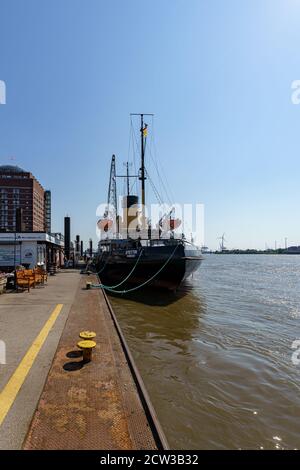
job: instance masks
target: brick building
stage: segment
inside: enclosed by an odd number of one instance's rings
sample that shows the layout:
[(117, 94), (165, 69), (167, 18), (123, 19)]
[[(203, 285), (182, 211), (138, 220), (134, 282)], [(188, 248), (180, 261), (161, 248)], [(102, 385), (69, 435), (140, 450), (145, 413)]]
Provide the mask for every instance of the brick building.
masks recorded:
[(19, 264), (31, 269), (37, 265), (42, 265), (49, 269), (54, 265), (61, 266), (63, 262), (64, 238), (60, 233), (51, 233), (51, 192), (44, 189), (36, 178), (30, 173), (17, 166), (3, 164), (0, 168), (0, 270), (9, 272)]
[(16, 231), (16, 209), (21, 207), (23, 218), (23, 230), (27, 232), (45, 232), (45, 193), (44, 189), (35, 177), (29, 172), (25, 171), (18, 166), (8, 165), (2, 165), (0, 168), (0, 231), (5, 232)]

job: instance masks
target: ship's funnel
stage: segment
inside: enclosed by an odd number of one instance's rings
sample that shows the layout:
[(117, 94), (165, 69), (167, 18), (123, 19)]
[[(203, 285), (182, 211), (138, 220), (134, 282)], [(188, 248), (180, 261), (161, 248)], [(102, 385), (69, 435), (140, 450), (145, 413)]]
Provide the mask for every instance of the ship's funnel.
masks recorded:
[(123, 212), (122, 223), (122, 229), (128, 232), (132, 230), (136, 231), (136, 227), (138, 226), (138, 196), (133, 195), (123, 196), (122, 205)]

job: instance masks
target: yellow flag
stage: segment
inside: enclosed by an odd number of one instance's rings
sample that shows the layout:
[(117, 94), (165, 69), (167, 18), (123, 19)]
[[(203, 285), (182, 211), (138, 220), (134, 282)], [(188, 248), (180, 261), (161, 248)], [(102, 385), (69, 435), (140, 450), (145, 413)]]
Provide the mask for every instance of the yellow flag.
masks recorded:
[(147, 125), (146, 124), (143, 130), (143, 136), (146, 137), (147, 137), (148, 133), (147, 129)]

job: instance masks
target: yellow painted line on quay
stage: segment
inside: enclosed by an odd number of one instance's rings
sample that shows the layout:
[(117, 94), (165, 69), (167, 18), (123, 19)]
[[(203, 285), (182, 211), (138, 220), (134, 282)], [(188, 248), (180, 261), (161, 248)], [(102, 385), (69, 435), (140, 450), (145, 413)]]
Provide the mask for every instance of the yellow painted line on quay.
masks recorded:
[(1, 426), (14, 401), (32, 366), (49, 333), (60, 313), (64, 304), (57, 304), (44, 326), (33, 342), (13, 374), (0, 394), (0, 426)]

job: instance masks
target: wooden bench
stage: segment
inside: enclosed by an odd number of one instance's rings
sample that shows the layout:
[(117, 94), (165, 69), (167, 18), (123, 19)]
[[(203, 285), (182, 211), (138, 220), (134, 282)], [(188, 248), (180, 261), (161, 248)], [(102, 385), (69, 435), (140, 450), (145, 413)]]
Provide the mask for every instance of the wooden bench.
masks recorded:
[(30, 289), (30, 286), (35, 287), (35, 277), (31, 275), (26, 274), (26, 271), (24, 270), (19, 270), (21, 271), (16, 271), (15, 277), (16, 281), (16, 286), (17, 290), (19, 288), (27, 289), (29, 293)]
[(29, 277), (30, 278), (34, 281), (34, 286), (32, 287), (36, 287), (35, 286), (39, 281), (38, 282), (37, 277), (35, 273), (34, 269), (26, 269), (25, 271), (24, 269), (25, 276)]
[(47, 283), (48, 277), (46, 270), (45, 270), (40, 267), (36, 267), (34, 270), (37, 275), (41, 278), (41, 282), (44, 284), (46, 280)]
[(36, 282), (36, 283), (40, 284), (44, 284), (44, 279), (42, 275), (43, 274), (41, 274), (35, 270), (34, 269), (34, 274)]

